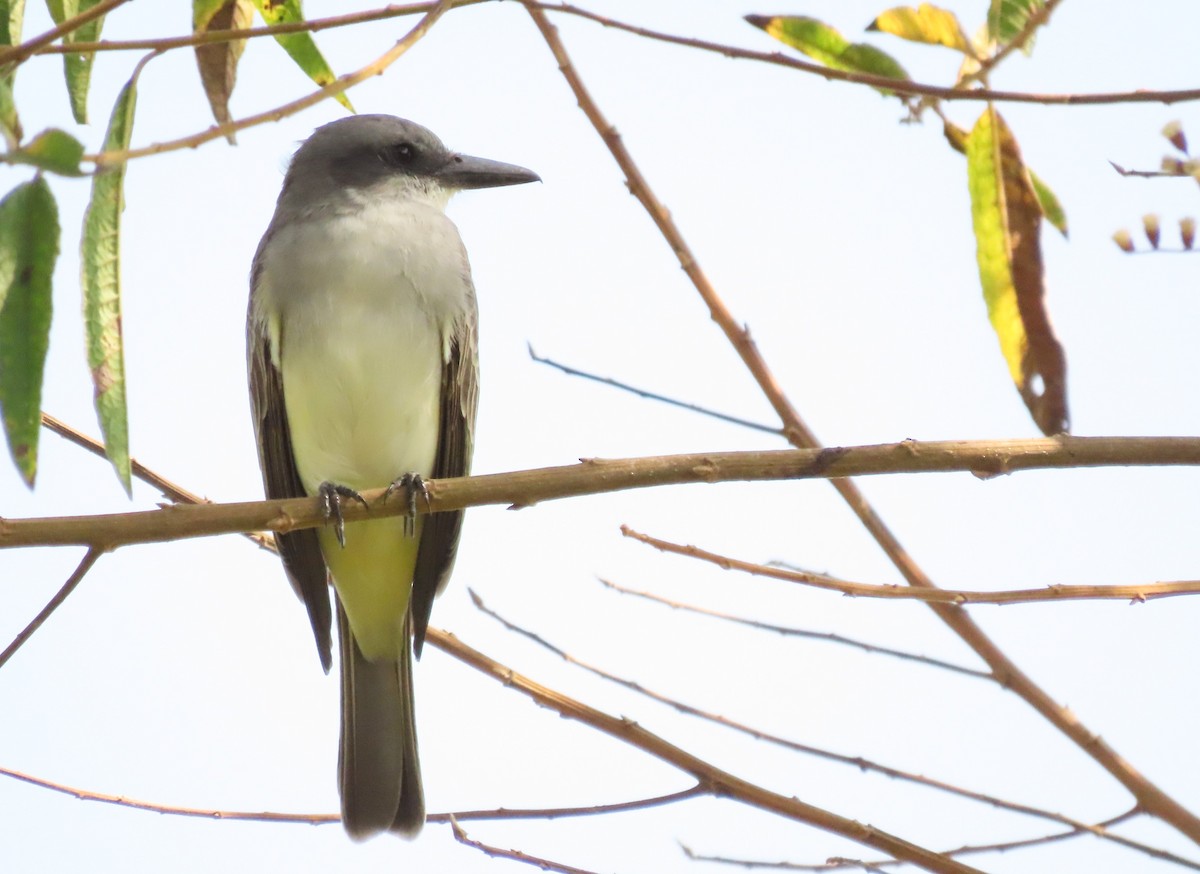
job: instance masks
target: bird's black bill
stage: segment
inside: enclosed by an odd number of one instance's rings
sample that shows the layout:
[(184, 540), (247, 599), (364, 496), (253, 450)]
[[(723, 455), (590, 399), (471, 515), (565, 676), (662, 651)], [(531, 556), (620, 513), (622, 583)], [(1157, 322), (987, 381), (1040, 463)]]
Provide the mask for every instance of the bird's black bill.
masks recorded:
[(541, 180), (537, 174), (523, 167), (493, 160), (458, 154), (454, 154), (448, 162), (433, 174), (447, 187), (460, 190), (498, 187), (522, 184)]

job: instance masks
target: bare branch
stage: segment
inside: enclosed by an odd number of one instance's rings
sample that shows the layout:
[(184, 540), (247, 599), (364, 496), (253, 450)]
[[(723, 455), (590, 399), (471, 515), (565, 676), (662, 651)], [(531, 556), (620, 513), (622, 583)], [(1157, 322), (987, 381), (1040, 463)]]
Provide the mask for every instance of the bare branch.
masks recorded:
[(669, 805), (694, 798), (709, 795), (709, 791), (700, 783), (691, 788), (668, 794), (630, 801), (571, 808), (519, 809), (503, 808), (488, 810), (461, 811), (450, 814), (430, 814), (427, 819), (431, 822), (477, 820), (552, 819), (621, 813)]
[(157, 143), (144, 147), (85, 155), (84, 159), (94, 162), (98, 169), (125, 162), (135, 158), (187, 148), (194, 148), (205, 143), (269, 121), (277, 121), (343, 92), (366, 79), (379, 75), (421, 39), (433, 25), (453, 4), (453, 0), (440, 0), (409, 32), (390, 49), (374, 61), (356, 71), (342, 76), (307, 96), (267, 111), (238, 120), (213, 126), (196, 134), (174, 140)]
[[(672, 708), (678, 712), (714, 723), (762, 741), (796, 752), (851, 766), (859, 771), (877, 773), (893, 779), (918, 785), (1015, 813), (1051, 821), (1069, 826), (1071, 830), (1062, 835), (1089, 834), (1116, 842), (1158, 858), (1165, 851), (1111, 834), (1105, 829), (1140, 812), (1137, 807), (1100, 824), (1092, 825), (1055, 812), (1008, 800), (872, 761), (859, 756), (851, 756), (804, 744), (757, 729), (722, 715), (705, 711), (584, 662), (529, 630), (513, 623), (486, 606), (472, 590), (471, 597), (477, 608), (509, 629), (569, 663), (579, 667), (594, 675)], [(952, 852), (974, 852), (970, 848)], [(1037, 838), (1032, 843), (1042, 842), (1045, 838)], [(1192, 864), (1184, 860), (1180, 864)]]
[[(585, 458), (579, 464), (452, 479), (428, 480), (429, 501), (421, 500), (418, 513), (500, 504), (521, 508), (549, 500), (656, 486), (704, 483), (832, 478), (843, 485), (847, 476), (925, 472), (971, 472), (982, 478), (1033, 469), (1122, 466), (1200, 465), (1200, 437), (1077, 437), (1063, 436), (1023, 440), (902, 442), (872, 446), (692, 454), (622, 459)], [(317, 498), (300, 498), (236, 503), (168, 506), (157, 510), (87, 516), (18, 519), (0, 518), (0, 549), (21, 546), (86, 545), (110, 549), (125, 545), (263, 530), (284, 532), (323, 525), (326, 521)], [(407, 501), (384, 501), (385, 488), (362, 491), (367, 507), (354, 503), (342, 509), (346, 522), (401, 515), (409, 510)], [(929, 601), (945, 607), (934, 594)]]
[(340, 816), (333, 814), (286, 814), (270, 812), (251, 812), (193, 808), (153, 803), (122, 796), (94, 792), (54, 782), (0, 766), (0, 775), (10, 777), (38, 787), (65, 794), (80, 800), (98, 802), (162, 814), (210, 819), (307, 824), (312, 825), (321, 825), (340, 822)]
[[(8, 768), (0, 767), (0, 776), (8, 777), (81, 800), (97, 802), (166, 815), (212, 819), (315, 825), (323, 825), (340, 822), (340, 816), (333, 814), (284, 813), (259, 811), (255, 812), (196, 808), (162, 804), (91, 791), (51, 781)], [(709, 794), (703, 786), (697, 785), (686, 790), (661, 796), (582, 808), (513, 809), (481, 810), (428, 814), (427, 823), (448, 823), (455, 819), (472, 820), (548, 819), (624, 812), (662, 806)]]
[[(151, 50), (161, 52), (174, 49), (302, 32), (316, 33), (325, 30), (429, 12), (436, 6), (436, 1), (399, 5), (391, 5), (378, 9), (295, 22), (286, 22), (246, 29), (214, 30), (177, 37), (136, 40), (104, 40), (97, 42), (81, 42), (68, 45), (45, 45), (30, 53), (35, 55), (72, 53), (91, 54), (104, 52), (141, 51)], [(487, 0), (452, 0), (450, 8), (459, 8), (491, 1)]]
[(855, 648), (869, 653), (885, 655), (989, 681), (996, 680), (991, 673), (975, 669), (923, 655), (894, 649), (850, 638), (831, 632), (820, 632), (763, 622), (716, 611), (690, 604), (668, 599), (650, 592), (631, 589), (599, 577), (600, 584), (613, 591), (658, 603), (676, 610), (684, 611), (782, 635), (822, 641)]
[(75, 570), (59, 590), (41, 610), (0, 654), (0, 667), (3, 667), (66, 599), (75, 589), (103, 553), (103, 549), (92, 547), (87, 552)]
[(719, 54), (727, 58), (751, 60), (790, 68), (822, 77), (828, 80), (846, 82), (886, 89), (902, 95), (915, 95), (954, 101), (1024, 103), (1073, 106), (1142, 103), (1158, 103), (1169, 104), (1200, 100), (1200, 88), (1156, 91), (1140, 89), (1130, 91), (1084, 94), (1043, 94), (985, 89), (949, 87), (909, 81), (883, 76), (837, 70), (776, 52), (761, 52), (730, 45), (665, 33), (615, 20), (567, 3), (538, 3), (531, 0), (522, 0), (527, 7), (582, 17), (612, 29), (630, 33), (648, 39)]
[(1165, 597), (1200, 593), (1200, 580), (1132, 585), (1051, 585), (1044, 588), (992, 592), (986, 591), (916, 588), (897, 585), (882, 585), (848, 581), (821, 574), (747, 562), (710, 552), (691, 545), (683, 545), (659, 539), (622, 526), (623, 535), (665, 552), (697, 559), (723, 568), (839, 592), (851, 596), (925, 602), (929, 603), (1010, 605), (1078, 600), (1122, 600), (1140, 603)]
[[(198, 495), (173, 482), (135, 459), (130, 458), (131, 470), (133, 476), (156, 489), (165, 497), (177, 503), (188, 504), (213, 504), (211, 500)], [(41, 415), (42, 426), (77, 446), (102, 459), (106, 459), (106, 450), (101, 442), (43, 411)], [(270, 551), (276, 551), (273, 536), (257, 532), (244, 532), (244, 536), (251, 540), (261, 547)]]
[(934, 872), (949, 874), (968, 874), (977, 870), (890, 834), (791, 797), (786, 797), (728, 773), (657, 736), (631, 720), (614, 717), (537, 683), (471, 648), (446, 631), (430, 628), (427, 641), (445, 653), (564, 717), (581, 722), (690, 774), (713, 794), (732, 798), (753, 807), (837, 834)]
[(489, 857), (510, 860), (533, 866), (545, 871), (561, 872), (561, 874), (596, 874), (594, 872), (528, 854), (522, 851), (512, 849), (506, 850), (471, 839), (452, 817), (450, 822), (455, 840), (464, 845), (482, 852)]
[(528, 348), (530, 357), (535, 362), (545, 364), (570, 376), (576, 376), (625, 391), (646, 399), (653, 400), (701, 414), (718, 420), (763, 432), (782, 435), (782, 428), (767, 425), (737, 417), (694, 404), (635, 387), (608, 377), (604, 377), (571, 367), (548, 358), (537, 355), (530, 344)]
[[(128, 0), (100, 0), (100, 2), (81, 13), (69, 18), (50, 30), (19, 45), (0, 50), (0, 66), (14, 65), (19, 63), (42, 48), (62, 37), (71, 33), (91, 21), (128, 2)], [(72, 45), (64, 50), (72, 53), (81, 51)]]
[[(734, 348), (738, 351), (783, 422), (785, 437), (795, 446), (814, 447), (820, 444), (781, 390), (746, 331), (735, 320), (701, 270), (670, 215), (653, 194), (613, 127), (604, 117), (576, 71), (557, 32), (535, 0), (522, 0), (547, 44), (578, 103), (625, 174), (630, 189), (651, 216)], [(989, 664), (993, 673), (1128, 789), (1144, 809), (1166, 821), (1200, 845), (1200, 819), (1152, 783), (1032, 680), (979, 628), (965, 611), (953, 605), (929, 604), (940, 619)], [(853, 482), (836, 478), (832, 483), (908, 583), (915, 588), (936, 588), (933, 582), (915, 562)], [(884, 78), (877, 84), (897, 90), (897, 80)], [(797, 63), (779, 56), (771, 62), (793, 65)], [(810, 71), (829, 76), (830, 71), (802, 65)], [(958, 97), (945, 89), (940, 89), (948, 99)], [(1188, 99), (1200, 97), (1199, 88)], [(727, 55), (727, 46), (716, 49)], [(995, 93), (987, 99), (1001, 99)]]

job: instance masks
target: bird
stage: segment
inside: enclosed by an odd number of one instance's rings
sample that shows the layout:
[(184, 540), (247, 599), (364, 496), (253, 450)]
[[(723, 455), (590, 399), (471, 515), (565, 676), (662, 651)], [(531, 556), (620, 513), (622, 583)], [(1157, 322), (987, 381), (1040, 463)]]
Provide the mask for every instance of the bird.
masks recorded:
[[(307, 609), (323, 670), (332, 668), (332, 616), (336, 612), (341, 682), (341, 721), (338, 780), (343, 828), (356, 841), (387, 832), (414, 838), (426, 820), (413, 703), (413, 659), (420, 657), (434, 597), (448, 584), (464, 515), (455, 511), (416, 516), (416, 502), (426, 479), (469, 474), (478, 391), (477, 305), (467, 252), (444, 207), (455, 192), (541, 181), (524, 167), (456, 153), (420, 124), (389, 115), (356, 115), (322, 125), (301, 144), (289, 163), (275, 211), (253, 258), (247, 319), (247, 363), (253, 421), (265, 491), (269, 498), (319, 497), (327, 525), (275, 535), (287, 577)], [(359, 491), (390, 484), (408, 493), (408, 515), (345, 523), (341, 511), (345, 501), (364, 502)]]

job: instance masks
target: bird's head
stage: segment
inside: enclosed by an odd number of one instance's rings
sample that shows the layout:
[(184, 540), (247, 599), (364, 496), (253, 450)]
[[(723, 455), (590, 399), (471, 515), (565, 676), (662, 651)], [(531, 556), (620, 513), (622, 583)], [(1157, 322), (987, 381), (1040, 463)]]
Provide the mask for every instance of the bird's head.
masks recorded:
[(429, 130), (411, 121), (387, 115), (357, 115), (321, 126), (300, 147), (291, 161), (284, 186), (285, 197), (297, 178), (304, 178), (307, 191), (332, 188), (367, 194), (417, 196), (444, 203), (455, 191), (516, 185), (541, 180), (536, 174), (522, 167), (451, 151)]

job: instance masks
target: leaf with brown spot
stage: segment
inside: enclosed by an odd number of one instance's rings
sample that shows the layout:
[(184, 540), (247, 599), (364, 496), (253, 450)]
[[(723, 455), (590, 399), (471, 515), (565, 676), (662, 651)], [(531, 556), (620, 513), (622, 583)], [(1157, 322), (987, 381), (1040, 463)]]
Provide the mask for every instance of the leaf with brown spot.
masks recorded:
[[(105, 443), (106, 453), (127, 493), (131, 493), (131, 475), (120, 295), (120, 217), (124, 207), (123, 181), (127, 164), (101, 169), (93, 178), (92, 195), (85, 214), (81, 246), (81, 276), (88, 363), (93, 378), (94, 402)], [(103, 146), (104, 152), (127, 149), (130, 142), (136, 104), (136, 85), (144, 60), (120, 93), (114, 106)]]
[[(195, 51), (200, 77), (214, 117), (219, 124), (226, 124), (232, 121), (228, 105), (236, 80), (237, 65), (247, 42), (243, 39), (224, 42), (196, 45)], [(252, 23), (254, 7), (250, 0), (193, 0), (193, 32), (199, 34), (214, 31), (247, 29)], [(226, 138), (230, 144), (236, 143), (235, 134), (229, 133)]]
[(1014, 136), (990, 103), (967, 138), (968, 178), (980, 276), (989, 315), (1014, 382), (1040, 429), (1048, 435), (1066, 432), (1069, 427), (1066, 393), (1066, 366), (1064, 352), (1053, 331), (1045, 304), (1044, 272), (1040, 244), (1043, 210)]

